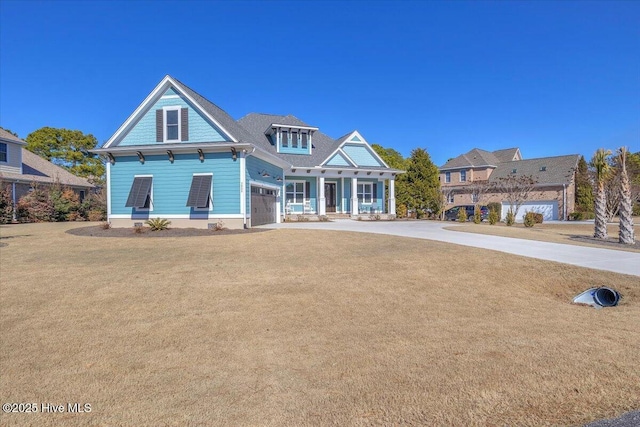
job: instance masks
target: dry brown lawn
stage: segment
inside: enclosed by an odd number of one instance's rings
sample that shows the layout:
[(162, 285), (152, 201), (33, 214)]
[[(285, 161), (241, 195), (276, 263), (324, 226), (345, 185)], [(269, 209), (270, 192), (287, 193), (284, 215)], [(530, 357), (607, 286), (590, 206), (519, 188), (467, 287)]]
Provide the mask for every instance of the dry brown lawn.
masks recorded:
[[(619, 227), (617, 223), (608, 224), (607, 229), (610, 243), (606, 244), (599, 243), (594, 239), (589, 239), (594, 234), (594, 224), (564, 222), (566, 223), (547, 223), (537, 224), (531, 228), (527, 228), (521, 222), (509, 227), (502, 223), (498, 223), (492, 226), (487, 221), (480, 224), (469, 223), (453, 226), (446, 228), (450, 230), (531, 240), (596, 247), (634, 252), (640, 252), (639, 243), (634, 246), (617, 244)], [(634, 229), (636, 241), (640, 241), (640, 218), (634, 218)]]
[[(431, 241), (377, 235), (301, 230), (275, 230), (251, 234), (149, 239), (81, 237), (63, 233), (78, 224), (38, 224), (1, 227), (0, 272), (0, 401), (9, 402), (91, 403), (90, 414), (0, 414), (0, 425), (109, 425), (152, 426), (175, 425), (427, 425), (504, 426), (577, 425), (640, 408), (640, 284), (637, 278)], [(621, 306), (601, 310), (570, 304), (571, 297), (589, 286), (611, 285), (624, 294)]]

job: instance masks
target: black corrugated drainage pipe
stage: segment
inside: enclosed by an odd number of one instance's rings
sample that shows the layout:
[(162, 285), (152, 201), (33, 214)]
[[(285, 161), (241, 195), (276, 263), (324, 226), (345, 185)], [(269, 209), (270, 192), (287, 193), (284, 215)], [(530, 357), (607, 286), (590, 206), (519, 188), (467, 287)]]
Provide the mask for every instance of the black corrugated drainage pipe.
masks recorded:
[(618, 305), (620, 298), (620, 294), (616, 291), (607, 287), (600, 287), (598, 288), (591, 288), (576, 296), (573, 301), (574, 303), (590, 305), (596, 308), (611, 307)]

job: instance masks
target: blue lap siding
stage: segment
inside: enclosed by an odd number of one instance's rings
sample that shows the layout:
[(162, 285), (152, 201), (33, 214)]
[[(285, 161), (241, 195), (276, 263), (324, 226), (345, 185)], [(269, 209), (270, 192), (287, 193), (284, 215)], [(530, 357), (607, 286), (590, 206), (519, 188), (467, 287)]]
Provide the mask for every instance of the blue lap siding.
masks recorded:
[[(152, 211), (148, 212), (148, 217), (169, 217), (173, 215), (193, 215), (192, 209), (186, 206), (192, 179), (194, 173), (213, 173), (213, 208), (208, 215), (240, 214), (240, 193), (238, 185), (240, 178), (239, 160), (233, 161), (229, 153), (206, 153), (204, 162), (199, 161), (198, 154), (176, 154), (174, 162), (170, 163), (166, 155), (153, 155), (146, 156), (144, 164), (140, 163), (137, 156), (118, 157), (116, 163), (111, 166), (111, 213), (115, 215), (125, 214), (130, 215), (135, 214), (136, 210), (125, 206), (135, 175), (153, 175), (153, 206)], [(147, 212), (143, 211), (139, 214), (144, 216)]]

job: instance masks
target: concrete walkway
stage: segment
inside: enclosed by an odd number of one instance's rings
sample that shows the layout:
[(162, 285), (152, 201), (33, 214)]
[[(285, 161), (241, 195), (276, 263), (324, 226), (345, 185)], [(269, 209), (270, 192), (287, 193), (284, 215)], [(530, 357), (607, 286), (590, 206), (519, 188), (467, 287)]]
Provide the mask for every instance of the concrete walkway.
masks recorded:
[(504, 252), (517, 255), (558, 262), (573, 265), (631, 275), (640, 276), (640, 253), (536, 241), (485, 235), (445, 230), (444, 227), (456, 226), (456, 223), (446, 223), (435, 221), (358, 221), (347, 219), (328, 222), (296, 222), (266, 225), (261, 228), (301, 229), (332, 230), (362, 232), (426, 239)]

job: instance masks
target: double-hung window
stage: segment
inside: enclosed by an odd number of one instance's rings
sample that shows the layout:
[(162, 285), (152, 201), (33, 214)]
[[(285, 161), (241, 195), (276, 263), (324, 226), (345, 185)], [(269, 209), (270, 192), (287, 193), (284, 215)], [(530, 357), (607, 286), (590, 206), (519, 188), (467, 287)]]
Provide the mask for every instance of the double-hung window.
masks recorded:
[(286, 186), (286, 203), (291, 204), (300, 204), (304, 203), (306, 195), (305, 188), (305, 182), (289, 182)]
[(365, 183), (363, 184), (357, 184), (357, 195), (359, 203), (372, 203), (373, 199), (373, 183)]
[(288, 147), (289, 145), (288, 141), (289, 139), (289, 135), (288, 131), (283, 130), (281, 133), (281, 146), (284, 147)]
[(466, 182), (466, 170), (461, 170), (460, 173), (460, 182)]
[(165, 137), (166, 141), (179, 141), (179, 109), (171, 109), (165, 111), (166, 116), (165, 125), (166, 126), (165, 133)]
[(7, 162), (7, 144), (5, 143), (0, 143), (0, 162)]
[(448, 194), (447, 198), (447, 202), (450, 203), (454, 203), (454, 195), (455, 194), (452, 193)]
[(291, 144), (292, 148), (298, 148), (298, 132), (292, 131), (291, 134)]
[(450, 183), (451, 181), (451, 173), (449, 172), (445, 172), (445, 183)]
[(308, 147), (308, 134), (306, 133), (301, 133), (301, 148), (303, 149), (307, 149)]

